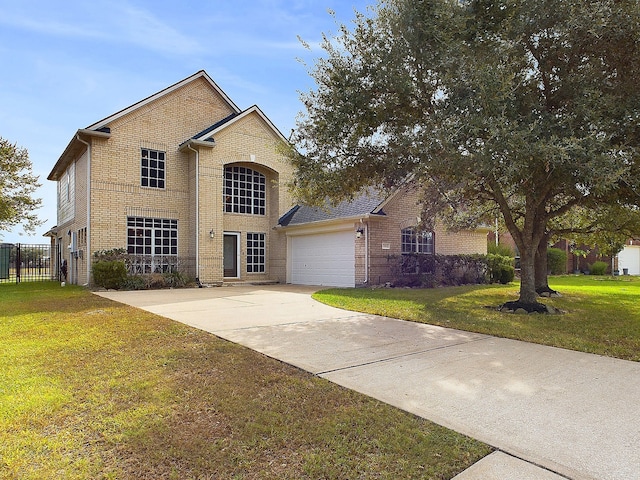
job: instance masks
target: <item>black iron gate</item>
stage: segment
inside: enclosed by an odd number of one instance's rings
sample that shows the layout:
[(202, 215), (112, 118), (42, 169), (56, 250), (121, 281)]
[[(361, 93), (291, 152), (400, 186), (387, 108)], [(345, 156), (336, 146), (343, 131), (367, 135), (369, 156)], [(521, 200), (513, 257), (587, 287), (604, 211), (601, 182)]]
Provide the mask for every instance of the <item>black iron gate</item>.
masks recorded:
[(0, 283), (32, 281), (44, 281), (57, 280), (59, 277), (59, 268), (58, 253), (55, 248), (50, 245), (42, 244), (10, 244), (4, 243), (0, 245)]

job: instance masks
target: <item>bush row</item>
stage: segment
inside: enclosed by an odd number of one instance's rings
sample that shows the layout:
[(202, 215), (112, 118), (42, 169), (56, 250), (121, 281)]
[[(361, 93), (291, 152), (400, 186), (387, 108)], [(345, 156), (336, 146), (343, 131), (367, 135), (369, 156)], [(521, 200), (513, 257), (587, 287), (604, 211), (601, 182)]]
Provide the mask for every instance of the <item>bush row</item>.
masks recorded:
[(392, 258), (392, 284), (397, 287), (415, 287), (432, 288), (438, 286), (453, 286), (467, 284), (500, 283), (506, 284), (512, 282), (515, 275), (514, 260), (510, 257), (497, 254), (479, 255), (426, 255), (410, 254)]
[(99, 260), (93, 264), (93, 284), (98, 287), (109, 289), (124, 290), (140, 290), (149, 289), (178, 288), (186, 286), (190, 283), (190, 278), (179, 271), (175, 271), (163, 273), (153, 273), (133, 275), (129, 274), (125, 261), (121, 260)]
[(174, 268), (167, 272), (160, 272), (140, 274), (131, 274), (131, 265), (132, 259), (124, 249), (100, 250), (94, 253), (94, 262), (92, 268), (93, 282), (94, 286), (110, 289), (137, 290), (150, 289), (173, 288), (183, 287), (191, 283), (191, 279), (185, 274)]

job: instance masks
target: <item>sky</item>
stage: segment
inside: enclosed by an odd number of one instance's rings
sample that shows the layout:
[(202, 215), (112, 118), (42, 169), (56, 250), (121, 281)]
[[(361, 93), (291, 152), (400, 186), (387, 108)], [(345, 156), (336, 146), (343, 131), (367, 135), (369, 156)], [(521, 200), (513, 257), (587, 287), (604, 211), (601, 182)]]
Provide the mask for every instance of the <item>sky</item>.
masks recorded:
[[(26, 235), (21, 226), (9, 232), (0, 231), (0, 242), (48, 243), (42, 235), (56, 224), (56, 184), (46, 177), (77, 130), (88, 126), (201, 70), (205, 71), (242, 110), (257, 104), (286, 137), (294, 126), (297, 114), (303, 109), (298, 96), (315, 86), (308, 72), (322, 52), (319, 46), (323, 34), (337, 34), (340, 22), (350, 27), (357, 11), (366, 13), (375, 0), (190, 0), (180, 2), (165, 0), (93, 0), (0, 0), (0, 137), (27, 149), (34, 171), (42, 185), (34, 196), (43, 200), (43, 206), (37, 212), (43, 224), (34, 235)], [(311, 51), (304, 48), (299, 37), (311, 46)]]

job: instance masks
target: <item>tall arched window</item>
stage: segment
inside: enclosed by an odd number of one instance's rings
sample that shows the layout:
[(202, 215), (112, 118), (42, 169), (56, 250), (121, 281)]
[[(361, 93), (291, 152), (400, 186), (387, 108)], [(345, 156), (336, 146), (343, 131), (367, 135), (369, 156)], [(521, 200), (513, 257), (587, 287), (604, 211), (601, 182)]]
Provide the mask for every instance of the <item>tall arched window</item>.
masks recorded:
[(424, 254), (434, 254), (434, 233), (430, 231), (418, 231), (413, 227), (403, 228), (401, 232), (401, 239), (402, 253), (405, 254), (413, 253)]
[(262, 215), (266, 215), (266, 178), (264, 174), (250, 168), (239, 166), (230, 166), (225, 168), (224, 211), (230, 213)]

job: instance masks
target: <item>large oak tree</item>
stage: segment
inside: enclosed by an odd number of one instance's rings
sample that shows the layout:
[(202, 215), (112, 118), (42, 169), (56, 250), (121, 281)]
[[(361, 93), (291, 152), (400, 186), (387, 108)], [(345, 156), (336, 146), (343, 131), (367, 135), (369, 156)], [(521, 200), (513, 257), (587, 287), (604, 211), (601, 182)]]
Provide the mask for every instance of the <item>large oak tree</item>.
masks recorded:
[(310, 72), (317, 86), (301, 96), (306, 109), (299, 118), (289, 155), (297, 168), (296, 193), (305, 201), (317, 201), (327, 196), (335, 200), (347, 198), (366, 185), (393, 186), (409, 179), (424, 186), (424, 220), (438, 214), (453, 226), (469, 226), (500, 213), (520, 252), (522, 273), (519, 303), (534, 309), (537, 304), (534, 260), (539, 246), (546, 243), (549, 223), (577, 207), (589, 208), (611, 202), (638, 203), (640, 168), (638, 153), (640, 110), (640, 10), (638, 1), (620, 0), (585, 1), (581, 0), (383, 0), (367, 14), (357, 13), (352, 29), (341, 25), (339, 35), (323, 39), (324, 53)]

